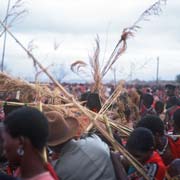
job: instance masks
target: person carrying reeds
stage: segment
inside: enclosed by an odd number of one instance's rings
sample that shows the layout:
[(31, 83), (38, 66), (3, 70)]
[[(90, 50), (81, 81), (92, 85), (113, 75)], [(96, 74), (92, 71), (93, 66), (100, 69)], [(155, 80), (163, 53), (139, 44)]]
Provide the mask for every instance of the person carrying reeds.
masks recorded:
[(94, 134), (90, 136), (83, 138), (77, 140), (73, 139), (76, 135), (78, 130), (79, 124), (77, 119), (73, 117), (63, 117), (59, 112), (55, 111), (51, 111), (44, 114), (48, 117), (50, 134), (48, 144), (50, 148), (54, 153), (58, 154), (58, 158), (52, 162), (54, 168), (58, 176), (62, 180), (116, 180), (115, 174), (113, 166), (110, 155), (110, 151), (108, 147), (98, 136)]

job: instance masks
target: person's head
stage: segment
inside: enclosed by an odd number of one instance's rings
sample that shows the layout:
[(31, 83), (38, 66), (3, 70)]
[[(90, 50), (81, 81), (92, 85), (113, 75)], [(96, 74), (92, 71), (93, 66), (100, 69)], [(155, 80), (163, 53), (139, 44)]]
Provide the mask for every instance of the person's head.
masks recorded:
[(86, 101), (86, 102), (82, 104), (87, 107), (89, 109), (93, 111), (98, 112), (101, 108), (101, 101), (98, 93), (91, 93), (90, 91), (86, 91), (88, 92), (83, 93), (80, 98), (80, 101)]
[(158, 116), (152, 115), (148, 115), (144, 117), (136, 124), (137, 129), (139, 127), (143, 127), (149, 129), (153, 134), (155, 138), (155, 142), (156, 144), (154, 145), (158, 146), (161, 141), (161, 137), (165, 136), (164, 135), (164, 126), (163, 122)]
[[(42, 113), (38, 110), (34, 108), (28, 107), (22, 107), (10, 113), (5, 119), (3, 123), (4, 123), (4, 130), (2, 134), (3, 141), (3, 145), (7, 159), (11, 162), (13, 163), (20, 164), (23, 157), (27, 157), (28, 155), (31, 159), (32, 158), (34, 157), (30, 157), (35, 153), (39, 154), (43, 149), (46, 144), (48, 136), (48, 123), (47, 119), (43, 113)], [(33, 154), (29, 154), (30, 151)]]
[(153, 96), (150, 94), (146, 94), (148, 93), (142, 95), (144, 96), (142, 98), (144, 106), (148, 108), (151, 107), (152, 103), (153, 105)]
[(167, 171), (171, 179), (172, 180), (179, 180), (180, 178), (180, 159), (175, 159), (174, 162), (173, 160), (169, 166)]
[[(5, 116), (6, 116), (13, 111), (17, 109), (23, 107), (19, 105), (10, 105), (6, 103), (5, 103), (3, 107), (4, 112)], [(7, 102), (13, 102), (17, 103), (21, 102), (17, 99), (11, 98), (13, 99), (8, 99)]]
[(87, 98), (87, 105), (86, 103), (87, 108), (88, 108), (93, 111), (98, 112), (100, 111), (101, 107), (101, 101), (98, 93), (90, 93)]
[(55, 111), (49, 111), (51, 112), (46, 112), (45, 114), (48, 120), (49, 126), (49, 131), (48, 144), (53, 150), (58, 152), (59, 150), (58, 146), (59, 147), (63, 144), (67, 142), (76, 136), (77, 132), (79, 128), (79, 124), (77, 119), (73, 117), (66, 117), (64, 118), (59, 112)]
[(165, 87), (166, 92), (167, 96), (174, 96), (175, 94), (175, 92), (176, 86), (172, 84), (166, 84)]
[(154, 141), (152, 132), (148, 129), (146, 128), (140, 127), (138, 128), (137, 128), (132, 132), (127, 141), (126, 148), (134, 157), (142, 163), (144, 164), (151, 156), (153, 152), (154, 148)]
[(174, 112), (173, 116), (174, 128), (174, 132), (176, 133), (180, 133), (180, 109), (178, 109)]
[(86, 92), (81, 94), (80, 99), (78, 100), (82, 101), (86, 101), (81, 105), (84, 105), (84, 107), (87, 103), (87, 101), (89, 94), (92, 92), (88, 91)]
[(152, 95), (153, 91), (151, 88), (147, 88), (146, 91), (146, 93)]
[(161, 114), (164, 110), (164, 103), (161, 101), (157, 101), (155, 104), (155, 109), (157, 113), (157, 114)]

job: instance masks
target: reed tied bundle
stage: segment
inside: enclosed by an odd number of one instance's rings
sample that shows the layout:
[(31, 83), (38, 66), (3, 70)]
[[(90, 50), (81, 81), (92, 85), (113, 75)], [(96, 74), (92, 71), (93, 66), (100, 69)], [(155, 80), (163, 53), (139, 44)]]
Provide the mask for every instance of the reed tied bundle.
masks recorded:
[(15, 78), (5, 73), (1, 73), (0, 71), (0, 90), (1, 92), (5, 92), (7, 95), (10, 94), (15, 94), (16, 97), (16, 93), (19, 92), (19, 97), (18, 97), (21, 102), (24, 102), (28, 103), (36, 101), (36, 100), (40, 93), (41, 94), (41, 98), (42, 97), (49, 100), (50, 104), (54, 104), (54, 102), (61, 102), (61, 98), (58, 92), (55, 92), (55, 93), (49, 89), (45, 84), (45, 86), (37, 85), (30, 83), (24, 80)]

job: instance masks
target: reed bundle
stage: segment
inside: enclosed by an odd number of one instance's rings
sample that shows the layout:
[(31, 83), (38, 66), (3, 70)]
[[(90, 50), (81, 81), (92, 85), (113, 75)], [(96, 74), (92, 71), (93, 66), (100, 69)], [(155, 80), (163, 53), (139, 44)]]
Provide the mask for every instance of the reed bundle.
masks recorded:
[(1, 73), (0, 71), (0, 91), (4, 92), (7, 94), (15, 94), (18, 92), (20, 92), (19, 100), (22, 102), (26, 102), (27, 103), (36, 101), (40, 93), (40, 96), (45, 98), (49, 100), (50, 102), (50, 104), (61, 104), (59, 103), (63, 100), (65, 100), (65, 98), (61, 97), (59, 93), (51, 91), (47, 86), (36, 85), (20, 79), (14, 78), (8, 75), (9, 74)]

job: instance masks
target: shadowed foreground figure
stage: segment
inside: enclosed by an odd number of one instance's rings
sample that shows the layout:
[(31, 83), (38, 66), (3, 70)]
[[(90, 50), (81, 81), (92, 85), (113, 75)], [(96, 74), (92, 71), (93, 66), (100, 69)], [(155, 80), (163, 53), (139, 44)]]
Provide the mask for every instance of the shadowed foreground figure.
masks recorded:
[(23, 179), (34, 180), (55, 180), (59, 179), (55, 175), (53, 171), (49, 172), (49, 165), (45, 161), (43, 157), (43, 150), (46, 144), (48, 136), (48, 122), (46, 118), (43, 113), (38, 110), (34, 108), (27, 107), (23, 107), (13, 111), (5, 118), (4, 123), (5, 128), (2, 134), (3, 143), (3, 147), (5, 151), (5, 154), (11, 165), (18, 167), (16, 173), (19, 177)]
[[(149, 180), (155, 180), (153, 179), (160, 180), (164, 180), (166, 169), (164, 164), (161, 158), (157, 152), (155, 151), (154, 150), (154, 140), (151, 131), (145, 128), (139, 127), (141, 128), (137, 128), (132, 132), (127, 141), (126, 147), (129, 152), (138, 160), (142, 163), (147, 171), (147, 174), (149, 178)], [(128, 179), (131, 180), (143, 180), (143, 179), (137, 172), (134, 167), (130, 167), (128, 173)]]

